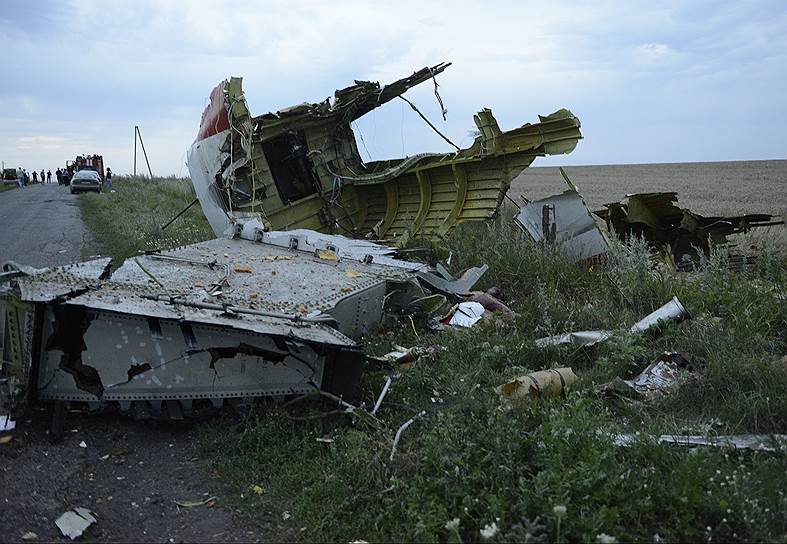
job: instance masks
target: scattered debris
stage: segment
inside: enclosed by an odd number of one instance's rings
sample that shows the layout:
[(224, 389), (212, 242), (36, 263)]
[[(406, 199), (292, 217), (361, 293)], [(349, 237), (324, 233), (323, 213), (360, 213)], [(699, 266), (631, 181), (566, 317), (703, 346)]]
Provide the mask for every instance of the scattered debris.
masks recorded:
[(55, 521), (55, 523), (63, 535), (73, 540), (81, 536), (88, 527), (97, 522), (92, 512), (86, 508), (81, 507), (77, 507), (73, 509), (65, 512)]
[(21, 536), (22, 540), (34, 540), (39, 538), (37, 533), (30, 531), (28, 531)]
[(677, 446), (688, 447), (698, 447), (696, 446), (743, 449), (758, 451), (787, 453), (787, 435), (781, 434), (769, 434), (723, 435), (714, 437), (691, 435), (672, 435), (666, 434), (658, 437), (646, 435), (630, 434), (613, 435), (613, 441), (616, 446), (631, 446), (639, 439), (651, 440), (659, 444), (664, 443)]
[(452, 276), (444, 266), (438, 264), (436, 268), (437, 274), (427, 271), (422, 271), (418, 272), (418, 279), (433, 290), (445, 295), (461, 295), (469, 293), (474, 286), (488, 269), (488, 265), (484, 265), (480, 267), (474, 267), (466, 270), (459, 279)]
[(408, 420), (403, 424), (400, 427), (397, 431), (392, 446), (391, 455), (390, 453), (389, 461), (393, 461), (399, 441), (403, 432), (418, 419), (426, 415), (427, 411), (423, 410)]
[(250, 266), (246, 265), (237, 265), (234, 267), (234, 271), (238, 273), (252, 273), (252, 269)]
[(0, 436), (0, 445), (5, 444), (6, 444), (12, 441), (13, 437), (12, 435), (7, 435), (3, 436)]
[(500, 396), (504, 406), (509, 407), (521, 400), (537, 400), (561, 395), (567, 387), (571, 386), (578, 379), (571, 368), (565, 367), (534, 372), (516, 378), (497, 387), (496, 390)]
[(664, 352), (633, 380), (624, 380), (618, 377), (604, 386), (604, 391), (608, 394), (651, 400), (663, 395), (678, 384), (681, 379), (685, 379), (689, 362), (683, 355), (675, 352)]
[(258, 495), (261, 495), (265, 493), (265, 490), (259, 485), (255, 484), (250, 486), (250, 490), (254, 493)]
[[(681, 321), (691, 317), (676, 295), (668, 302), (630, 327), (629, 332), (634, 333), (644, 332), (655, 327), (664, 322), (671, 321)], [(613, 331), (594, 330), (590, 331), (578, 331), (537, 339), (534, 344), (540, 348), (561, 345), (591, 346), (606, 340), (614, 335)]]
[(484, 306), (477, 302), (463, 302), (457, 305), (447, 322), (448, 325), (450, 325), (469, 328), (482, 319), (485, 310)]
[(16, 425), (16, 422), (12, 420), (10, 415), (4, 415), (0, 417), (0, 432), (4, 432), (14, 430)]
[(534, 342), (536, 346), (542, 348), (548, 346), (572, 344), (578, 346), (591, 346), (601, 342), (613, 336), (613, 331), (590, 330), (592, 331), (581, 331), (566, 333), (559, 335), (538, 339)]
[(87, 448), (87, 444), (83, 441), (82, 440), (79, 444), (79, 447), (85, 449), (83, 448)]
[(600, 228), (577, 189), (561, 167), (559, 171), (570, 188), (561, 194), (529, 202), (522, 207), (514, 218), (514, 222), (519, 226), (537, 243), (558, 244), (563, 252), (569, 259), (590, 264), (608, 251), (609, 245), (606, 235)]
[(643, 332), (657, 326), (662, 322), (673, 321), (678, 322), (690, 318), (689, 313), (675, 295), (672, 299), (659, 308), (636, 323), (630, 328), (630, 332)]
[(621, 202), (606, 204), (604, 209), (594, 213), (606, 223), (608, 229), (624, 239), (643, 237), (657, 249), (665, 261), (681, 270), (689, 270), (700, 254), (708, 255), (711, 248), (728, 245), (727, 236), (747, 231), (752, 228), (785, 224), (770, 214), (752, 214), (740, 216), (720, 217), (705, 217), (677, 206), (677, 192), (648, 193), (628, 194)]
[(174, 501), (177, 506), (185, 508), (192, 508), (196, 507), (205, 506), (209, 508), (213, 506), (217, 500), (217, 497), (213, 496), (201, 500), (187, 501)]

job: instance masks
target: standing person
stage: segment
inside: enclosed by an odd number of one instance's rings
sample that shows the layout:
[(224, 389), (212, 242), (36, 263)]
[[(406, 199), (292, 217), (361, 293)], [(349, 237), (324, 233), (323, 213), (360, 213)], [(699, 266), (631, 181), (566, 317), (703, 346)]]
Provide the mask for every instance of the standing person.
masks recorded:
[(42, 184), (45, 183), (45, 171), (42, 169), (40, 173), (40, 179)]
[(48, 184), (51, 183), (51, 179), (52, 175), (51, 170), (47, 170), (46, 175), (47, 182)]
[(17, 170), (17, 180), (18, 186), (20, 189), (24, 187), (24, 171), (20, 166)]
[(34, 170), (32, 173), (32, 183), (34, 184), (38, 182), (38, 180), (37, 175), (38, 177), (37, 171)]
[(59, 167), (56, 170), (56, 177), (58, 184), (58, 185), (62, 185), (62, 172)]
[(112, 190), (112, 174), (111, 169), (107, 166), (106, 172), (106, 176), (105, 176), (107, 187), (111, 192)]

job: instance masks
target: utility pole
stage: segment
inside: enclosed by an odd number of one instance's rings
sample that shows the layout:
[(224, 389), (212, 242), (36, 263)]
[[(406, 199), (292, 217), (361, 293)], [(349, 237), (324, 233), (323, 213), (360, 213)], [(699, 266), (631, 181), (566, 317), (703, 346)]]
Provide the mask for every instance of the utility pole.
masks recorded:
[(134, 125), (134, 154), (133, 169), (133, 173), (134, 177), (136, 177), (136, 173), (137, 153), (137, 134), (138, 126)]
[(134, 153), (134, 176), (136, 176), (137, 147), (137, 139), (138, 137), (149, 172), (150, 177), (152, 178), (152, 172), (146, 152), (139, 127), (135, 125), (134, 130), (135, 130)]

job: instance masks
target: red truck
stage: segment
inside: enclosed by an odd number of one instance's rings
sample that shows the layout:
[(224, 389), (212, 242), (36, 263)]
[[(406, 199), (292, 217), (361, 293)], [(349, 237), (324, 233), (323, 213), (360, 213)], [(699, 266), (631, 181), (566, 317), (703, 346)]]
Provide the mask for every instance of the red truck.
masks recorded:
[(97, 172), (101, 178), (102, 184), (105, 179), (103, 157), (100, 155), (87, 155), (83, 156), (79, 155), (72, 161), (66, 161), (66, 168), (63, 177), (63, 184), (67, 185), (75, 172), (82, 170), (92, 170)]

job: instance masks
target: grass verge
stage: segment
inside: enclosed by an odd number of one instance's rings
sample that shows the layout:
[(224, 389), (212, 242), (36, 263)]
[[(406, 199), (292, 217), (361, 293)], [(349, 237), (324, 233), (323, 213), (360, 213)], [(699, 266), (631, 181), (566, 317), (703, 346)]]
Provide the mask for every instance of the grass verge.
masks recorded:
[[(513, 319), (491, 319), (469, 330), (431, 334), (407, 321), (362, 340), (368, 353), (383, 354), (394, 345), (442, 345), (446, 350), (403, 373), (385, 400), (376, 425), (335, 416), (296, 422), (293, 417), (320, 415), (320, 404), (286, 409), (273, 404), (257, 404), (244, 419), (220, 418), (207, 423), (199, 432), (203, 459), (235, 491), (223, 500), (270, 525), (272, 540), (309, 541), (601, 541), (784, 541), (787, 537), (787, 455), (761, 452), (705, 449), (690, 450), (654, 444), (643, 438), (649, 434), (686, 433), (708, 435), (787, 432), (787, 310), (781, 297), (787, 290), (787, 268), (780, 254), (764, 252), (750, 272), (730, 273), (723, 253), (710, 256), (696, 273), (678, 274), (653, 265), (641, 243), (614, 247), (607, 267), (584, 272), (552, 250), (532, 244), (504, 215), (497, 222), (465, 225), (435, 249), (439, 256), (454, 251), (454, 271), (482, 263), (491, 265), (480, 286), (499, 285), (517, 316)], [(211, 236), (203, 218), (195, 217), (163, 237), (154, 230), (192, 199), (176, 181), (154, 191), (143, 181), (117, 182), (118, 194), (82, 198), (86, 219), (101, 243), (121, 243), (109, 253), (117, 257), (151, 247), (180, 244)], [(611, 401), (598, 396), (597, 387), (616, 376), (630, 378), (665, 350), (685, 352), (693, 361), (697, 375), (662, 400), (645, 403)], [(580, 380), (566, 396), (501, 412), (494, 387), (527, 371), (571, 365)], [(693, 317), (652, 334), (628, 335), (625, 328), (677, 294)], [(599, 328), (617, 330), (619, 335), (593, 349), (534, 348), (534, 339), (564, 331)], [(369, 369), (364, 379), (365, 404), (372, 404), (389, 371)], [(398, 426), (422, 410), (427, 414), (406, 430), (391, 461), (392, 442)], [(611, 435), (618, 432), (641, 433), (631, 447), (614, 447)]]
[(80, 195), (79, 201), (82, 217), (105, 255), (112, 257), (116, 264), (126, 258), (147, 250), (170, 248), (206, 240), (215, 237), (199, 206), (194, 206), (164, 231), (160, 227), (183, 209), (196, 197), (188, 179), (164, 178), (137, 178), (116, 176), (112, 179), (115, 191)]

